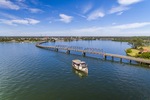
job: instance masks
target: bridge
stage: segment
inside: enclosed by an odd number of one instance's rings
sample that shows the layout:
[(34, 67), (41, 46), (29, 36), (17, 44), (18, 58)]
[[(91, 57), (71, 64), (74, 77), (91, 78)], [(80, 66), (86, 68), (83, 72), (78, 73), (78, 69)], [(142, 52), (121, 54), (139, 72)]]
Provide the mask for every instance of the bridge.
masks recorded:
[(141, 64), (148, 64), (150, 67), (150, 60), (146, 59), (132, 57), (128, 56), (120, 55), (116, 54), (106, 53), (101, 49), (93, 48), (86, 48), (75, 46), (60, 45), (52, 46), (46, 46), (40, 45), (47, 42), (40, 42), (36, 44), (36, 48), (37, 47), (45, 49), (53, 49), (54, 51), (65, 50), (67, 54), (70, 54), (70, 50), (71, 51), (81, 52), (83, 56), (86, 56), (87, 53), (91, 54), (95, 54), (102, 55), (106, 61), (107, 57), (111, 57), (113, 62), (114, 58), (119, 58), (121, 63), (123, 58), (124, 59), (129, 60), (130, 64), (132, 61), (135, 61)]

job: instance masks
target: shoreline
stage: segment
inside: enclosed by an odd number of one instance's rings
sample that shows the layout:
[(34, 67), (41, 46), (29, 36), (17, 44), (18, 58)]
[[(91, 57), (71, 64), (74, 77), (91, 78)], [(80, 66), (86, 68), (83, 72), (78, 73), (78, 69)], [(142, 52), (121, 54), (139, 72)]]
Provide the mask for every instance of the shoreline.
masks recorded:
[[(150, 56), (148, 56), (149, 53), (150, 55), (150, 46), (144, 46), (139, 48), (142, 48), (142, 50), (138, 48), (138, 49), (131, 48), (127, 48), (125, 51), (127, 55), (128, 56), (138, 58), (142, 58), (150, 60)], [(142, 56), (144, 53), (146, 55), (147, 54), (147, 56)], [(143, 50), (148, 50), (146, 51)]]

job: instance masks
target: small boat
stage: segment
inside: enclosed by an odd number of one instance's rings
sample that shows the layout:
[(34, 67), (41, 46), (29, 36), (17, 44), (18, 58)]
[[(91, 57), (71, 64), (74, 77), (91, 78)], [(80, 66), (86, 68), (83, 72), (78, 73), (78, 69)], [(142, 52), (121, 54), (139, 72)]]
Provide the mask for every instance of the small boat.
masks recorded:
[(74, 69), (87, 73), (88, 73), (88, 69), (87, 64), (83, 61), (76, 59), (74, 60), (72, 60), (72, 65)]

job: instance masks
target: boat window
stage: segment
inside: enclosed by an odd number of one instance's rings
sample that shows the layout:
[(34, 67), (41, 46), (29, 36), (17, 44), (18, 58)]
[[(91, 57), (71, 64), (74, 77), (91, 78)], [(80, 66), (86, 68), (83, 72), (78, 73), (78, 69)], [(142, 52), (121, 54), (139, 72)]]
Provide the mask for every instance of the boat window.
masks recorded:
[(86, 64), (84, 63), (80, 64), (84, 67), (86, 67)]

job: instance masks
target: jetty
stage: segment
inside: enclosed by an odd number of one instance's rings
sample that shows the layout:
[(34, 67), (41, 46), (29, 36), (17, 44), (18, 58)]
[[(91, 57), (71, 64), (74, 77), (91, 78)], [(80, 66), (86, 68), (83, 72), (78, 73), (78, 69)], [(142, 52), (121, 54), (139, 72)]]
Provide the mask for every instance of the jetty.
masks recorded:
[(102, 55), (105, 60), (107, 60), (107, 57), (111, 57), (113, 62), (114, 60), (114, 58), (119, 58), (121, 63), (123, 60), (124, 59), (129, 60), (129, 64), (130, 63), (133, 61), (137, 62), (141, 64), (146, 64), (150, 66), (150, 60), (141, 58), (137, 58), (123, 55), (113, 54), (109, 53), (105, 53), (102, 49), (92, 48), (86, 48), (75, 46), (58, 45), (54, 46), (45, 46), (41, 44), (46, 43), (45, 41), (43, 42), (36, 43), (36, 47), (42, 48), (45, 49), (53, 49), (53, 50), (58, 52), (60, 50), (65, 50), (67, 54), (70, 54), (71, 51), (81, 52), (83, 56), (86, 56), (87, 53), (92, 54)]

